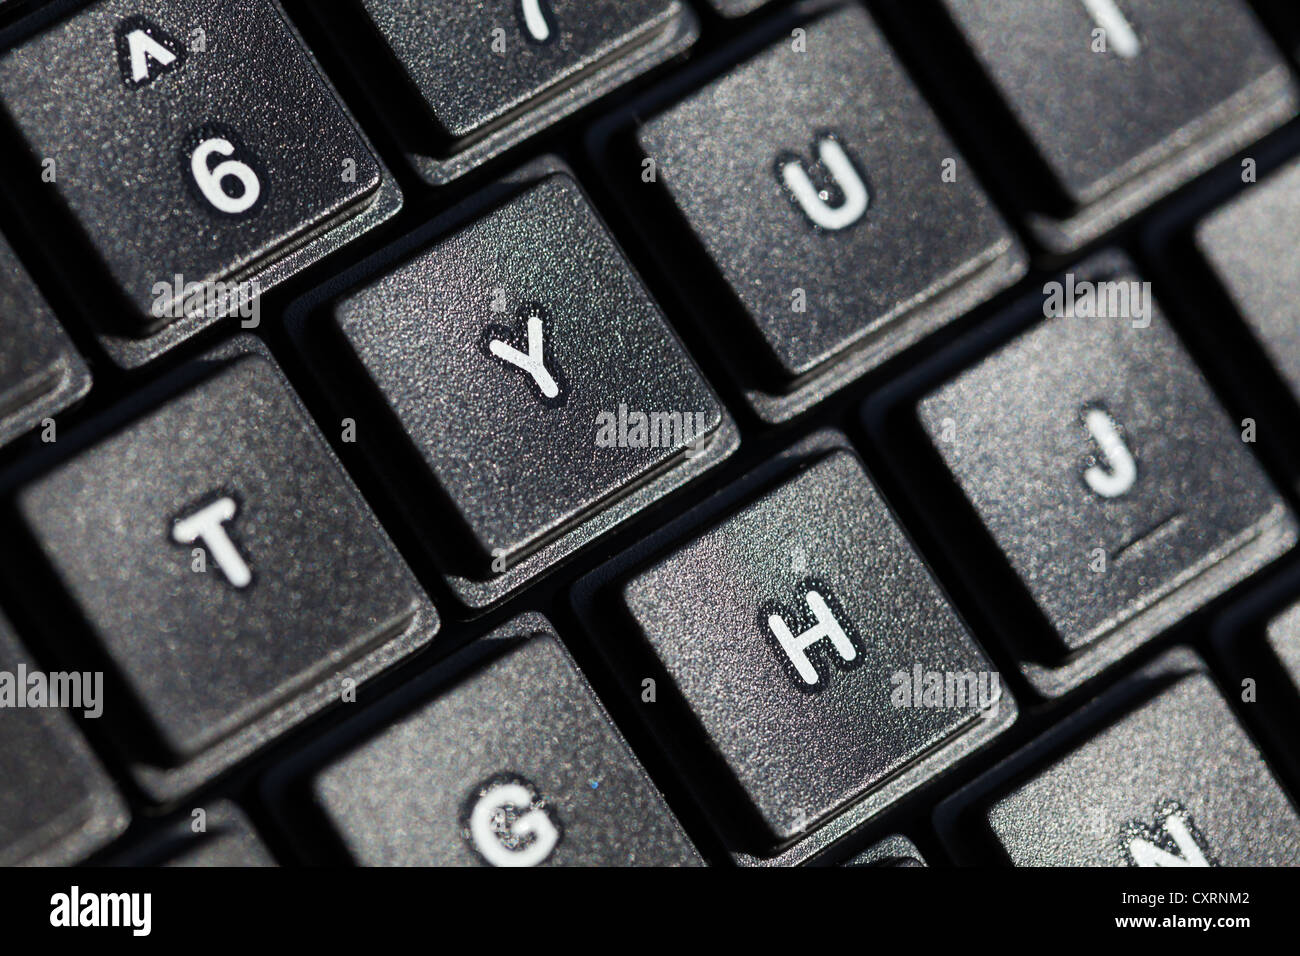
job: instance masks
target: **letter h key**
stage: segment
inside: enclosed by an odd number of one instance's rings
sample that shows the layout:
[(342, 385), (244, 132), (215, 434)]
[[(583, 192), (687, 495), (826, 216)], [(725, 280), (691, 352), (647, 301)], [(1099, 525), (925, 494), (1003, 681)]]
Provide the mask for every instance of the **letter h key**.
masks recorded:
[[(992, 669), (853, 453), (827, 432), (809, 441), (829, 444), (792, 452), (755, 483), (785, 475), (785, 480), (672, 549), (646, 568), (631, 564), (620, 586), (622, 607), (692, 717), (684, 726), (671, 711), (649, 715), (655, 733), (684, 751), (697, 746), (699, 763), (719, 759), (757, 813), (764, 832), (736, 837), (737, 860), (765, 845), (785, 845), (849, 804), (858, 823), (1014, 720), (1014, 704), (1005, 699), (996, 720), (981, 720), (974, 708), (901, 707), (891, 699), (890, 675), (931, 660), (962, 671), (985, 673)], [(720, 792), (700, 793), (701, 801), (732, 821), (744, 817)], [(643, 673), (644, 660), (635, 647), (629, 650), (629, 673)], [(803, 859), (810, 850), (790, 846), (780, 852)]]

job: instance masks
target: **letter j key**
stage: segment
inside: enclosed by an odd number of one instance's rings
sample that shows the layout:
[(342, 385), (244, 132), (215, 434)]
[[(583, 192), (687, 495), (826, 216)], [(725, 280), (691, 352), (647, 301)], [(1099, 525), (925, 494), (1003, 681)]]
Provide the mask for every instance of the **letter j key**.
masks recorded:
[[(920, 418), (942, 459), (1051, 627), (1048, 653), (1024, 666), (1031, 681), (1046, 694), (1063, 693), (1221, 593), (1291, 547), (1297, 534), (1294, 517), (1158, 311), (1127, 315), (1084, 315), (1082, 298), (1075, 317), (1067, 307), (935, 391), (920, 403)], [(1079, 269), (1080, 282), (1060, 282), (1065, 291), (1095, 296), (1095, 302), (1123, 301), (1109, 293), (1123, 283), (1129, 291), (1142, 289), (1126, 260), (1112, 256), (1094, 260)]]

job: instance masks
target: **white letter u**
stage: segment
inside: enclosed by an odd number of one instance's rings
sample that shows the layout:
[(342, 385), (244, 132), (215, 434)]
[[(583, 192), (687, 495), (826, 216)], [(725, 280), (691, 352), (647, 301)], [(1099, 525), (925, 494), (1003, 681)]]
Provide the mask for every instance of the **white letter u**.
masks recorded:
[(858, 222), (868, 210), (870, 196), (866, 184), (858, 173), (844, 148), (830, 135), (822, 135), (817, 142), (818, 156), (823, 167), (833, 178), (843, 194), (843, 201), (837, 206), (831, 206), (818, 190), (798, 159), (781, 162), (780, 171), (784, 183), (813, 224), (828, 231), (842, 230)]

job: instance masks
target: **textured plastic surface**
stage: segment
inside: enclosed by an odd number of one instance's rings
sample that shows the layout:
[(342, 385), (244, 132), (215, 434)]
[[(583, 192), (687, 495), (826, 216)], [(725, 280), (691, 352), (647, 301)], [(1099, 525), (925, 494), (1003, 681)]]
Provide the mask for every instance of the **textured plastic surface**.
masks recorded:
[[(1190, 862), (1199, 854), (1208, 864), (1226, 866), (1300, 865), (1300, 817), (1195, 655), (1177, 649), (1093, 706), (1095, 711), (1122, 709), (1115, 722), (1061, 756), (1020, 771), (1027, 780), (984, 795), (988, 781), (978, 780), (939, 813), (972, 799), (970, 818), (981, 813), (992, 836), (1016, 865), (1131, 866), (1135, 838)], [(1142, 702), (1119, 705), (1117, 699), (1148, 683)], [(1029, 751), (1062, 744), (1063, 732), (1031, 746)]]
[[(53, 185), (134, 310), (126, 317), (97, 315), (107, 348), (122, 364), (137, 364), (174, 340), (176, 328), (192, 332), (221, 316), (203, 313), (177, 318), (169, 308), (173, 298), (154, 287), (182, 276), (185, 283), (258, 279), (262, 290), (331, 248), (344, 233), (335, 228), (366, 213), (390, 215), (400, 202), (389, 190), (380, 195), (385, 172), (277, 6), (268, 0), (100, 0), (0, 57), (0, 104), (17, 125), (36, 160), (56, 159)], [(197, 145), (215, 137), (234, 145), (233, 155), (210, 154), (206, 166), (216, 171), (223, 162), (242, 162), (252, 169), (261, 185), (257, 205), (238, 215), (220, 212), (204, 195), (190, 168)], [(164, 71), (150, 59), (151, 78), (134, 85), (121, 53), (122, 33), (138, 27), (169, 38), (175, 59)], [(198, 29), (204, 31), (204, 50), (189, 49)], [(229, 196), (238, 194), (229, 175), (218, 186)]]
[[(623, 590), (627, 607), (715, 751), (747, 793), (777, 843), (796, 837), (860, 798), (877, 809), (944, 765), (950, 745), (976, 746), (1014, 720), (1015, 704), (1004, 691), (991, 709), (982, 713), (972, 701), (931, 707), (895, 705), (900, 673), (910, 686), (915, 670), (990, 675), (992, 668), (947, 601), (851, 452), (833, 451), (776, 490), (634, 577)], [(771, 633), (767, 615), (778, 612), (798, 634), (814, 624), (805, 601), (809, 589), (821, 594), (857, 647), (857, 659), (845, 666), (825, 638), (807, 650), (820, 672), (820, 682), (812, 688), (790, 673), (789, 661)]]
[(1262, 182), (1250, 186), (1246, 192), (1199, 224), (1196, 231), (1197, 246), (1211, 263), (1238, 310), (1295, 395), (1300, 400), (1300, 296), (1300, 270), (1296, 269), (1296, 250), (1300, 243), (1300, 163), (1292, 163)]
[[(1016, 280), (1024, 271), (1023, 254), (967, 166), (865, 12), (852, 7), (828, 13), (808, 24), (801, 45), (788, 37), (644, 125), (638, 136), (640, 147), (658, 164), (656, 173), (738, 300), (774, 371), (773, 380), (749, 392), (761, 416), (780, 420), (804, 409), (826, 391), (884, 360)], [(868, 195), (864, 214), (843, 229), (822, 228), (800, 207), (783, 179), (782, 165), (797, 161), (832, 209), (847, 203), (845, 184), (829, 173), (818, 158), (826, 141), (833, 140), (847, 155)], [(954, 182), (944, 182), (944, 162), (951, 160)]]
[[(682, 11), (677, 0), (555, 0), (544, 4), (543, 25), (531, 26), (522, 19), (519, 0), (492, 0), (470, 4), (452, 0), (419, 0), (401, 5), (378, 0), (361, 2), (450, 139), (462, 140), (474, 135), (596, 63), (642, 43)], [(493, 50), (494, 31), (499, 29), (505, 34), (496, 36), (504, 50)]]
[(945, 0), (945, 4), (1020, 127), (1028, 134), (1046, 167), (1078, 210), (1063, 221), (1043, 214), (1033, 223), (1039, 239), (1061, 251), (1079, 247), (1296, 114), (1297, 91), (1289, 69), (1247, 5), (1239, 0), (1127, 0), (1117, 9), (1139, 47), (1134, 55), (1122, 55), (1124, 28), (1112, 29), (1104, 52), (1095, 51), (1099, 26), (1083, 3), (1030, 0)]
[(846, 867), (923, 867), (927, 865), (924, 858), (914, 844), (905, 837), (897, 835), (887, 838), (863, 851), (844, 863)]
[(0, 235), (0, 444), (13, 438), (82, 397), (92, 385), (89, 371), (7, 242)]
[[(431, 635), (438, 621), (420, 588), (268, 358), (251, 353), (219, 367), (211, 377), (24, 488), (18, 501), (23, 517), (100, 644), (116, 664), (178, 766), (143, 772), (146, 787), (168, 796), (243, 750), (265, 727), (278, 728), (341, 695), (344, 676), (359, 681)], [(234, 501), (235, 511), (221, 526), (252, 575), (243, 586), (227, 570), (210, 536), (180, 544), (173, 528), (219, 498)], [(190, 771), (184, 759), (201, 758)]]
[[(322, 771), (312, 786), (317, 800), (355, 860), (364, 865), (475, 865), (487, 862), (466, 822), (474, 807), (496, 783), (508, 780), (530, 788), (535, 798), (532, 808), (544, 812), (558, 833), (553, 849), (542, 862), (557, 866), (698, 865), (701, 860), (544, 620), (531, 614), (502, 627), (501, 632), (529, 639)], [(508, 821), (497, 833), (507, 853), (528, 849), (529, 841), (511, 845)], [(507, 813), (525, 813), (530, 807), (513, 806)]]
[[(68, 865), (104, 845), (127, 827), (126, 807), (90, 751), (70, 717), (56, 708), (29, 709), (7, 706), (0, 710), (0, 853), (0, 865)], [(30, 673), (38, 668), (15, 641), (7, 622), (0, 617), (0, 669), (14, 676), (20, 664)]]
[(364, 7), (412, 86), (418, 91), (443, 138), (441, 154), (411, 156), (418, 170), (434, 183), (445, 183), (688, 47), (696, 37), (695, 16), (681, 0), (548, 0), (535, 4), (504, 0), (467, 3), (462, 0), (410, 0), (404, 3), (362, 0)]
[(1295, 687), (1300, 691), (1300, 605), (1295, 605), (1269, 623), (1266, 634), (1266, 641), (1277, 657), (1281, 661), (1290, 680)]
[[(934, 445), (1023, 583), (1057, 631), (1060, 661), (1026, 664), (1027, 676), (1046, 694), (1062, 693), (1291, 548), (1297, 536), (1294, 518), (1154, 304), (1149, 319), (1131, 316), (1051, 317), (920, 402), (919, 416)], [(1109, 460), (1086, 423), (1091, 410), (1103, 411), (1119, 434), (1135, 470), (1128, 488), (1106, 497), (1088, 484), (1086, 472), (1097, 467), (1120, 476), (1121, 462)], [(1139, 282), (1125, 261), (1111, 257), (1091, 261), (1079, 269), (1078, 281)]]
[(724, 16), (731, 17), (743, 16), (755, 11), (771, 0), (707, 0), (715, 9)]
[[(468, 227), (339, 303), (333, 319), (416, 450), (469, 529), (478, 554), (456, 566), (454, 584), (469, 603), (482, 603), (513, 587), (547, 559), (545, 549), (582, 530), (587, 519), (644, 505), (631, 494), (669, 487), (730, 452), (735, 441), (729, 418), (574, 182), (566, 175), (551, 175)], [(558, 391), (548, 398), (531, 373), (490, 350), (494, 340), (527, 354), (530, 318), (540, 317), (543, 364)], [(627, 437), (629, 415), (647, 416), (641, 439)], [(677, 416), (681, 429), (663, 417), (652, 435), (650, 416)]]

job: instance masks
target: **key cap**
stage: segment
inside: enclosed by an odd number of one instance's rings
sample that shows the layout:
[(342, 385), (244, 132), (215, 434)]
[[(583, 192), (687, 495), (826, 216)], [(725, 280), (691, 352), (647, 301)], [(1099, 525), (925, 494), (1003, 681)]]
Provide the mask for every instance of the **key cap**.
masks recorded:
[(97, 642), (113, 661), (167, 752), (166, 767), (146, 766), (144, 754), (135, 754), (143, 787), (168, 796), (215, 772), (342, 694), (344, 677), (358, 683), (431, 637), (438, 620), (414, 579), (268, 357), (247, 344), (243, 353), (205, 363), (217, 366), (209, 377), (32, 482), (19, 495), (20, 514)]
[(1200, 223), (1196, 230), (1196, 242), (1257, 339), (1294, 394), (1300, 399), (1300, 330), (1296, 322), (1296, 302), (1300, 300), (1300, 274), (1293, 268), (1295, 247), (1300, 238), (1300, 163), (1293, 163), (1250, 188)]
[(553, 559), (545, 549), (592, 519), (609, 524), (611, 503), (621, 498), (623, 511), (642, 506), (626, 496), (680, 482), (735, 447), (728, 417), (574, 182), (564, 173), (547, 176), (496, 210), (337, 304), (332, 317), (349, 353), (354, 355), (465, 528), (465, 545), (448, 546), (446, 533), (434, 546), (452, 566), (453, 585), (471, 606), (491, 601)]
[(497, 0), (469, 5), (459, 0), (425, 0), (396, 4), (381, 0), (362, 0), (363, 7), (438, 128), (437, 146), (416, 160), (421, 172), (437, 184), (453, 178), (690, 46), (696, 37), (696, 18), (680, 0)]
[(1026, 675), (1043, 694), (1062, 694), (1289, 549), (1296, 539), (1296, 521), (1156, 307), (1150, 293), (1121, 256), (1105, 256), (1044, 287), (1043, 309), (1050, 317), (922, 400), (918, 412), (926, 433), (996, 543), (1052, 627), (1052, 653), (1024, 664)]
[(1294, 686), (1300, 692), (1300, 604), (1296, 604), (1268, 624), (1266, 635), (1266, 639), (1269, 646), (1283, 666), (1284, 670)]
[(1039, 239), (1058, 252), (1078, 248), (1295, 115), (1298, 101), (1289, 70), (1246, 3), (1233, 0), (1190, 4), (1179, 0), (1063, 0), (1049, 4), (1030, 0), (945, 0), (945, 6), (983, 69), (1064, 200), (1062, 213), (1039, 201), (1031, 222)]
[[(127, 328), (105, 329), (106, 345), (117, 360), (133, 365), (230, 310), (251, 320), (253, 297), (359, 230), (397, 211), (389, 189), (379, 201), (384, 171), (274, 2), (254, 0), (103, 0), (52, 26), (0, 57), (0, 103), (18, 128), (33, 158), (55, 162), (50, 185), (90, 242), (132, 308)], [(150, 338), (171, 322), (170, 337)], [(233, 289), (217, 283), (246, 283)]]
[(363, 865), (448, 866), (659, 866), (700, 864), (700, 858), (544, 620), (533, 614), (501, 629), (529, 639), (322, 770), (311, 785), (314, 798), (355, 861)]
[(93, 673), (54, 674), (39, 670), (19, 646), (6, 620), (0, 618), (0, 759), (0, 777), (5, 783), (0, 792), (0, 865), (71, 865), (106, 845), (126, 828), (128, 818), (125, 806), (64, 709), (35, 706), (34, 692), (41, 686), (48, 688), (45, 703), (51, 703), (56, 676), (69, 678), (58, 683), (81, 696), (59, 702), (78, 705), (84, 715), (106, 707), (101, 680), (97, 691)]
[[(622, 600), (635, 627), (665, 671), (659, 700), (678, 693), (706, 738), (709, 753), (719, 757), (761, 818), (768, 847), (797, 838), (856, 801), (872, 814), (990, 738), (1015, 719), (1015, 707), (997, 675), (910, 544), (854, 455), (838, 444), (817, 453), (783, 484), (635, 575), (622, 588)], [(685, 734), (660, 724), (659, 731), (679, 748)], [(742, 807), (717, 811), (732, 819)]]
[(783, 38), (765, 52), (649, 122), (639, 132), (640, 147), (737, 302), (738, 328), (757, 348), (757, 370), (748, 372), (747, 394), (761, 415), (778, 421), (803, 410), (827, 392), (896, 353), (1023, 275), (1024, 261), (1017, 244), (866, 13), (852, 6), (813, 21), (801, 39)]
[(1294, 781), (1300, 780), (1300, 753), (1294, 745), (1296, 724), (1300, 716), (1300, 603), (1295, 603), (1296, 577), (1288, 570), (1270, 585), (1234, 602), (1229, 610), (1217, 618), (1211, 632), (1222, 686), (1233, 696), (1240, 695), (1251, 732), (1259, 737), (1262, 752), (1279, 778), (1295, 793)]
[(912, 842), (905, 837), (894, 835), (860, 853), (843, 865), (850, 867), (926, 867), (925, 860)]
[(193, 808), (154, 836), (146, 844), (114, 860), (114, 865), (128, 866), (207, 867), (272, 867), (278, 864), (242, 811), (232, 803), (220, 801), (213, 805)]
[(1274, 866), (1300, 863), (1300, 822), (1288, 798), (1195, 655), (1177, 649), (1091, 708), (1098, 713), (1114, 712), (1127, 695), (1121, 716), (1061, 753), (1067, 736), (1076, 736), (1073, 723), (1038, 742), (989, 777), (1014, 774), (1018, 779), (1002, 785), (983, 778), (939, 808), (940, 832), (951, 842), (957, 822), (983, 826), (1013, 864), (1023, 866)]
[(38, 424), (41, 420), (62, 410), (86, 394), (92, 384), (89, 371), (41, 295), (4, 238), (0, 235), (0, 444), (8, 441)]
[(728, 17), (740, 17), (748, 14), (767, 4), (771, 0), (709, 0), (710, 4), (722, 15)]

